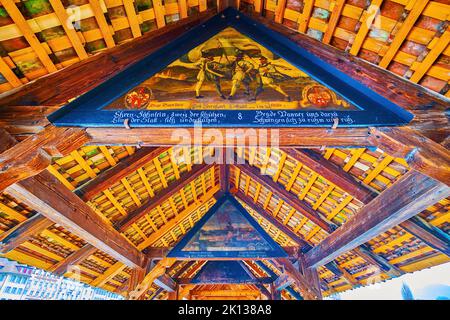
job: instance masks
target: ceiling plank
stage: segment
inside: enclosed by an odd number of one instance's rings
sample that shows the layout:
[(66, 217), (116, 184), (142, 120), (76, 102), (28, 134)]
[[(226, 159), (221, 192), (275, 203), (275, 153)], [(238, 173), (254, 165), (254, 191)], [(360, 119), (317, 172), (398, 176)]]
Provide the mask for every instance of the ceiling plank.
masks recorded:
[(330, 223), (324, 220), (318, 214), (314, 209), (304, 202), (299, 200), (296, 195), (288, 191), (281, 185), (273, 181), (269, 176), (265, 175), (261, 175), (258, 168), (249, 165), (247, 163), (235, 165), (236, 167), (256, 181), (264, 186), (277, 195), (290, 206), (298, 211), (317, 225), (328, 232), (332, 232), (333, 230)]
[(213, 164), (204, 165), (202, 164), (193, 165), (191, 171), (187, 171), (180, 175), (180, 179), (179, 179), (168, 188), (162, 190), (152, 198), (148, 199), (143, 205), (130, 212), (125, 218), (117, 223), (117, 229), (123, 232), (124, 231), (146, 214), (150, 212), (157, 207), (184, 188), (184, 187), (211, 168)]
[(412, 169), (390, 187), (369, 203), (353, 216), (343, 225), (336, 230), (328, 237), (305, 254), (305, 262), (308, 267), (314, 266), (315, 267), (325, 264), (333, 260), (340, 255), (355, 248), (391, 228), (419, 213), (443, 198), (450, 195), (450, 187), (436, 181)]
[[(64, 104), (70, 99), (80, 95), (97, 86), (101, 83), (115, 75), (125, 68), (147, 56), (173, 40), (188, 29), (203, 22), (215, 14), (215, 10), (211, 9), (197, 15), (192, 16), (167, 26), (165, 28), (146, 33), (142, 37), (115, 47), (101, 54), (95, 55), (81, 62), (71, 65), (57, 73), (53, 73), (46, 77), (40, 78), (33, 82), (21, 87), (19, 91), (10, 94), (0, 99), (0, 105), (7, 105), (11, 106), (24, 105), (57, 105)], [(100, 69), (109, 71), (107, 72), (96, 72)]]
[(74, 192), (83, 200), (88, 201), (101, 192), (107, 189), (119, 181), (140, 168), (161, 154), (169, 149), (169, 147), (160, 147), (156, 148), (148, 147), (144, 147), (136, 150), (136, 152), (121, 161), (116, 165), (98, 175), (98, 176), (82, 186)]
[(82, 200), (65, 187), (61, 182), (47, 171), (43, 171), (38, 175), (19, 182), (7, 188), (7, 192), (16, 198), (39, 212), (50, 220), (60, 225), (99, 249), (107, 253), (128, 266), (133, 267), (143, 267), (146, 262), (146, 258), (144, 254), (140, 252), (122, 235), (109, 224), (107, 220), (98, 215), (95, 211)]
[(411, 128), (407, 127), (390, 127), (388, 128), (371, 128), (371, 135), (370, 140), (385, 152), (393, 156), (399, 156), (394, 153), (400, 149), (408, 150), (406, 155), (400, 157), (406, 159), (410, 167), (424, 174), (445, 184), (448, 184), (450, 180), (450, 154), (444, 146), (429, 139), (423, 136), (419, 133)]
[(294, 281), (299, 289), (302, 297), (306, 300), (317, 300), (321, 298), (321, 294), (315, 289), (304, 275), (294, 266), (290, 260), (285, 258), (275, 260), (283, 267), (285, 273), (291, 277)]
[(145, 276), (139, 285), (136, 286), (135, 290), (129, 291), (129, 300), (137, 300), (141, 298), (147, 291), (152, 284), (155, 279), (165, 273), (167, 268), (174, 264), (176, 260), (169, 258), (164, 258), (155, 264)]
[(166, 273), (164, 273), (164, 274), (158, 277), (154, 280), (154, 283), (161, 288), (169, 292), (173, 292), (176, 291), (177, 283)]
[[(299, 161), (320, 174), (326, 179), (339, 187), (365, 204), (368, 203), (376, 197), (378, 193), (370, 190), (369, 188), (358, 181), (352, 176), (340, 167), (328, 161), (318, 153), (312, 150), (302, 149), (302, 150), (287, 148), (281, 149), (295, 159)], [(421, 223), (418, 218), (414, 217), (401, 223), (400, 226), (407, 231), (411, 233), (432, 247), (448, 255), (448, 244), (446, 245), (444, 237), (437, 238), (440, 234), (437, 228), (429, 226), (427, 228), (427, 223)], [(387, 261), (384, 262), (389, 265)]]

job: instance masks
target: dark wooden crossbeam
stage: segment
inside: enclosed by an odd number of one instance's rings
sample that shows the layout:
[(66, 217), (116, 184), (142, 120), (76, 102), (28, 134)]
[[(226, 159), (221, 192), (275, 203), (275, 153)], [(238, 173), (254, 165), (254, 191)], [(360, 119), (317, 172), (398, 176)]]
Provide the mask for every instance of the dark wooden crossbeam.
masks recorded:
[(38, 211), (50, 220), (62, 226), (68, 230), (86, 241), (95, 247), (107, 253), (128, 266), (133, 267), (144, 267), (146, 263), (146, 257), (131, 244), (116, 230), (101, 217), (89, 206), (82, 200), (68, 189), (55, 177), (45, 170), (34, 177), (23, 180), (7, 188), (7, 192), (30, 207)]
[(58, 128), (50, 126), (43, 131), (7, 149), (0, 154), (0, 192), (14, 183), (37, 174), (45, 169), (50, 165), (52, 157), (64, 156), (77, 149), (89, 141), (89, 138), (83, 129), (75, 128)]
[(61, 276), (65, 274), (70, 268), (70, 267), (78, 264), (88, 257), (96, 252), (98, 250), (90, 244), (86, 244), (81, 248), (73, 253), (65, 259), (54, 265), (48, 270), (57, 275)]
[(415, 216), (401, 224), (401, 227), (413, 235), (418, 238), (429, 246), (449, 256), (450, 256), (450, 236), (446, 233), (440, 229), (430, 224), (426, 221), (418, 216)]
[(14, 249), (23, 243), (31, 239), (34, 235), (38, 234), (53, 225), (55, 223), (38, 213), (33, 216), (0, 235), (0, 254), (4, 254)]
[[(367, 147), (374, 145), (370, 140), (370, 133), (367, 129), (355, 128), (340, 128), (333, 130), (326, 128), (294, 128), (260, 129), (256, 128), (251, 130), (255, 132), (255, 137), (263, 137), (267, 136), (267, 144), (274, 144), (286, 147), (295, 147), (318, 148), (322, 146), (338, 147), (343, 146)], [(95, 145), (104, 145), (119, 144), (149, 146), (164, 146), (171, 145), (190, 146), (192, 142), (187, 143), (184, 139), (178, 138), (174, 139), (174, 131), (178, 129), (168, 128), (134, 128), (131, 130), (119, 128), (87, 128), (87, 132), (91, 139), (90, 144)], [(260, 142), (256, 139), (244, 140), (248, 128), (214, 128), (215, 132), (220, 132), (222, 137), (226, 137), (226, 141), (232, 146), (259, 146)], [(195, 143), (207, 146), (224, 147), (225, 138), (221, 141), (205, 135), (201, 141), (194, 141)], [(194, 128), (184, 128), (190, 137), (194, 137)], [(273, 142), (272, 137), (277, 137)]]
[[(260, 291), (263, 295), (264, 295), (269, 299), (271, 298), (271, 294), (270, 293), (263, 284), (263, 283), (257, 281), (261, 278), (256, 277), (252, 271), (249, 268), (243, 261), (240, 261), (239, 263), (247, 274), (256, 282), (256, 286)], [(273, 281), (273, 277), (269, 277), (271, 281)]]
[(353, 249), (415, 215), (450, 194), (450, 189), (449, 187), (414, 170), (411, 170), (402, 177), (389, 188), (365, 206), (332, 234), (308, 252), (305, 255), (305, 262), (308, 267), (316, 267), (327, 263), (344, 253)]
[(303, 274), (302, 274), (298, 268), (294, 266), (292, 262), (286, 258), (281, 259), (276, 259), (277, 263), (284, 269), (284, 273), (288, 275), (295, 283), (299, 289), (302, 296), (305, 300), (314, 300), (321, 299), (321, 295), (320, 290), (318, 291), (308, 278)]
[(17, 143), (16, 139), (11, 136), (6, 130), (0, 127), (0, 154), (5, 151), (12, 147)]
[(177, 182), (173, 183), (171, 187), (164, 189), (153, 197), (149, 199), (141, 206), (132, 211), (122, 220), (118, 222), (116, 226), (118, 230), (122, 232), (129, 228), (131, 225), (137, 221), (143, 216), (160, 205), (182, 189), (191, 182), (211, 168), (214, 164), (196, 164), (192, 166), (192, 171), (187, 171), (180, 175), (180, 179), (177, 180)]
[(296, 233), (273, 216), (266, 212), (264, 208), (258, 204), (249, 199), (249, 197), (245, 195), (242, 191), (237, 191), (234, 195), (236, 196), (252, 209), (265, 219), (276, 228), (281, 231), (289, 237), (301, 247), (309, 246), (307, 242), (300, 236), (296, 234)]
[(154, 283), (161, 288), (169, 292), (174, 292), (176, 289), (177, 284), (168, 274), (164, 273), (164, 274), (160, 276), (154, 280)]
[(278, 196), (290, 206), (302, 214), (320, 227), (328, 232), (332, 232), (334, 228), (333, 228), (331, 223), (322, 218), (314, 209), (306, 203), (300, 200), (292, 193), (288, 191), (281, 185), (273, 181), (269, 176), (265, 175), (261, 175), (259, 169), (250, 165), (246, 163), (236, 165), (242, 172), (249, 176), (255, 181), (261, 184)]
[(123, 160), (113, 167), (103, 172), (96, 177), (80, 187), (74, 192), (81, 198), (86, 201), (91, 200), (94, 196), (107, 189), (128, 175), (132, 173), (146, 164), (150, 161), (169, 149), (169, 147), (144, 147), (136, 150), (136, 152)]

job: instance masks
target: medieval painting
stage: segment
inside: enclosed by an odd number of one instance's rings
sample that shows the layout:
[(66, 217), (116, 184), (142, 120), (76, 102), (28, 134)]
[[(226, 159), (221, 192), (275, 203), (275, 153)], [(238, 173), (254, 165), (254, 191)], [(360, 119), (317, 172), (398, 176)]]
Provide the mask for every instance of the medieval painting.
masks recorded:
[(215, 210), (211, 211), (211, 215), (203, 217), (196, 230), (192, 229), (184, 242), (180, 242), (172, 251), (168, 256), (197, 258), (208, 257), (212, 258), (216, 257), (235, 258), (240, 257), (245, 258), (285, 256), (285, 253), (277, 243), (273, 241), (236, 200), (226, 197), (221, 204), (216, 204)]
[(115, 110), (129, 109), (134, 110), (205, 109), (257, 109), (340, 110), (359, 110), (355, 106), (349, 103), (333, 91), (318, 82), (274, 53), (229, 26), (207, 41), (193, 49), (121, 97), (104, 108)]

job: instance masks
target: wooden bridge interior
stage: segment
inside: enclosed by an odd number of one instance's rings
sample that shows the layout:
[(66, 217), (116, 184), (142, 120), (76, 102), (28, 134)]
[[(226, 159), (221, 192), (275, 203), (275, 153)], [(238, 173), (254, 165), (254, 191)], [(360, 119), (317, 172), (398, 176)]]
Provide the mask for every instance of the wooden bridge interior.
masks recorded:
[[(450, 261), (450, 164), (448, 130), (450, 35), (450, 2), (446, 0), (243, 0), (239, 1), (173, 0), (0, 0), (0, 235), (0, 255), (124, 295), (127, 299), (321, 299), (334, 293), (372, 284)], [(351, 128), (280, 128), (279, 148), (211, 145), (206, 138), (201, 145), (175, 148), (170, 128), (146, 128), (122, 129), (53, 127), (46, 116), (174, 39), (183, 32), (202, 23), (228, 6), (232, 6), (281, 34), (413, 114), (415, 120), (403, 127)], [(165, 256), (205, 214), (225, 192), (231, 193), (271, 237), (289, 254), (288, 258), (253, 260), (242, 260), (241, 264), (255, 279), (254, 284), (193, 284), (189, 282), (202, 268), (207, 261), (192, 259), (177, 260)], [(204, 158), (217, 155), (220, 159), (227, 152), (244, 161), (231, 164), (207, 163)], [(77, 13), (72, 28), (66, 23), (74, 9)], [(182, 161), (175, 161), (174, 153), (182, 155)], [(257, 281), (271, 277), (271, 283)]]

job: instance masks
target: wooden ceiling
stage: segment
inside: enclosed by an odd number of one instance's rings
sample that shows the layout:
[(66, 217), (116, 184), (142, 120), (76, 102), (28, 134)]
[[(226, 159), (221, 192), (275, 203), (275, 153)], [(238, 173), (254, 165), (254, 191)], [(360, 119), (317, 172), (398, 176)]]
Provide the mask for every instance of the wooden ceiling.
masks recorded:
[[(300, 247), (307, 251), (300, 260), (307, 267), (302, 274), (287, 261), (245, 261), (246, 265), (255, 277), (288, 276), (294, 280), (280, 293), (283, 299), (315, 298), (380, 281), (449, 261), (450, 200), (446, 195), (450, 177), (446, 144), (448, 133), (447, 100), (423, 87), (448, 95), (448, 33), (449, 1), (390, 0), (358, 1), (241, 1), (236, 5), (259, 20), (413, 113), (416, 117), (408, 127), (335, 129), (319, 128), (280, 128), (280, 148), (269, 149), (233, 147), (234, 153), (245, 160), (244, 164), (224, 166), (201, 162), (205, 155), (217, 152), (213, 146), (183, 147), (184, 162), (174, 162), (170, 129), (98, 129), (56, 128), (48, 124), (45, 116), (166, 43), (188, 28), (200, 23), (228, 4), (224, 1), (181, 1), (153, 3), (149, 0), (128, 1), (26, 1), (0, 0), (4, 10), (0, 11), (1, 48), (0, 71), (6, 81), (0, 84), (0, 91), (6, 92), (0, 102), (0, 167), (0, 252), (7, 257), (138, 299), (173, 299), (172, 280), (190, 279), (202, 266), (202, 261), (177, 261), (164, 257), (168, 250), (207, 212), (226, 185), (269, 235), (296, 258)], [(274, 297), (269, 287), (192, 286), (183, 283), (177, 298)], [(60, 25), (74, 5), (82, 9), (73, 29)], [(320, 277), (310, 292), (306, 283), (314, 280), (308, 273), (312, 265)], [(424, 87), (416, 86), (396, 75), (408, 78)], [(383, 71), (362, 59), (394, 72)], [(388, 224), (388, 215), (399, 218)], [(407, 212), (409, 219), (401, 220), (402, 212)], [(325, 47), (316, 40), (335, 47)], [(359, 244), (348, 247), (353, 240)]]
[[(184, 148), (183, 162), (174, 162), (173, 149), (165, 147), (137, 149), (133, 147), (84, 146), (64, 157), (54, 158), (47, 170), (52, 176), (38, 175), (37, 180), (56, 178), (52, 183), (54, 190), (63, 188), (77, 196), (121, 233), (133, 247), (151, 257), (162, 258), (195, 224), (215, 202), (221, 187), (223, 176), (219, 165), (195, 164), (194, 160), (217, 151), (210, 147)], [(246, 160), (246, 164), (230, 165), (228, 182), (231, 191), (269, 235), (289, 252), (295, 247), (308, 245), (316, 248), (334, 231), (360, 213), (366, 204), (412, 171), (404, 159), (393, 157), (380, 150), (330, 148), (321, 152), (295, 149), (236, 148), (235, 153)], [(33, 199), (22, 197), (18, 188), (11, 186), (0, 196), (2, 256), (35, 266), (122, 294), (146, 299), (167, 298), (169, 293), (154, 283), (154, 279), (164, 274), (175, 279), (191, 278), (201, 267), (202, 261), (177, 261), (165, 258), (145, 278), (147, 282), (135, 280), (137, 269), (122, 259), (93, 246), (93, 240), (83, 239), (78, 232), (46, 218), (40, 213), (47, 209), (36, 204)], [(322, 294), (326, 295), (375, 282), (449, 261), (448, 243), (440, 246), (422, 229), (417, 232), (417, 221), (408, 220), (385, 231), (353, 250), (346, 251), (318, 268)], [(415, 218), (434, 230), (447, 234), (450, 222), (450, 200), (445, 198), (431, 205)], [(245, 262), (257, 277), (270, 276), (265, 269), (270, 268), (275, 275), (283, 275), (283, 267), (271, 260)], [(180, 294), (196, 296), (200, 291), (207, 297), (214, 297), (213, 293), (203, 293), (209, 288), (186, 286)], [(302, 290), (294, 283), (281, 293), (283, 298), (291, 299)], [(18, 185), (34, 193), (35, 183)], [(240, 294), (256, 288), (232, 289)], [(210, 289), (226, 296), (225, 292), (214, 287)], [(242, 295), (249, 298), (255, 295)]]
[[(363, 59), (409, 80), (448, 97), (450, 93), (449, 87), (450, 33), (449, 27), (450, 1), (445, 0), (283, 0), (240, 0), (237, 5), (243, 12), (260, 14), (280, 24)], [(195, 16), (210, 10), (216, 10), (218, 1), (196, 0), (157, 0), (63, 0), (2, 0), (0, 8), (0, 92), (6, 92), (111, 48), (182, 19)]]

